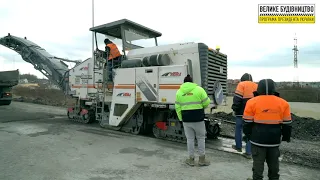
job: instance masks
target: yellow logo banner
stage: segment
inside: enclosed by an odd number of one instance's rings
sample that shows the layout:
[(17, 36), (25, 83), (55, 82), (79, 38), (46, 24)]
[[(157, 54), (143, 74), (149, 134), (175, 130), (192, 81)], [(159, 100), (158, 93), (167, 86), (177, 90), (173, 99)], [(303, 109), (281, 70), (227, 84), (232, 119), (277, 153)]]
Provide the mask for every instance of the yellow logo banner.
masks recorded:
[(314, 24), (315, 22), (315, 4), (259, 4), (258, 7), (258, 23), (262, 23), (277, 24), (281, 23), (282, 24), (298, 24), (296, 23), (302, 24), (300, 23), (309, 24)]

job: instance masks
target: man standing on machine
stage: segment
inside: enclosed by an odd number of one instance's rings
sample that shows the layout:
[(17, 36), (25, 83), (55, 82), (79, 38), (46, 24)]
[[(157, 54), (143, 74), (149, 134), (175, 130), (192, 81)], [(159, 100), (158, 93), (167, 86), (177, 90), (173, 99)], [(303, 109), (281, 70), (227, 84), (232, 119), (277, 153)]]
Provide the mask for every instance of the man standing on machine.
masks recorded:
[(113, 67), (115, 67), (119, 65), (121, 60), (121, 54), (116, 45), (117, 44), (115, 44), (107, 38), (104, 40), (105, 46), (105, 58), (107, 59), (108, 73), (108, 81), (113, 81), (113, 72), (112, 74)]

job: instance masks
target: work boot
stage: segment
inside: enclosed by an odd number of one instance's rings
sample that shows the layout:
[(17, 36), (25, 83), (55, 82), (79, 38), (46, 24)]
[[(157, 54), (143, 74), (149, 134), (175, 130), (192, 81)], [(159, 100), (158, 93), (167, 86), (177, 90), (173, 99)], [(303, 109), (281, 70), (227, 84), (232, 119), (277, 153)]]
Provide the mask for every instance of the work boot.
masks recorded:
[(242, 152), (242, 148), (238, 148), (234, 145), (232, 145), (232, 148), (238, 151), (238, 152)]
[(251, 154), (244, 153), (242, 154), (245, 158), (249, 159), (253, 159), (252, 158)]
[(198, 164), (201, 166), (209, 166), (210, 164), (210, 162), (209, 161), (205, 159), (205, 155), (201, 155), (203, 156), (199, 156), (199, 160)]
[(195, 164), (194, 157), (191, 157), (191, 156), (185, 160), (185, 163), (190, 166), (194, 166)]

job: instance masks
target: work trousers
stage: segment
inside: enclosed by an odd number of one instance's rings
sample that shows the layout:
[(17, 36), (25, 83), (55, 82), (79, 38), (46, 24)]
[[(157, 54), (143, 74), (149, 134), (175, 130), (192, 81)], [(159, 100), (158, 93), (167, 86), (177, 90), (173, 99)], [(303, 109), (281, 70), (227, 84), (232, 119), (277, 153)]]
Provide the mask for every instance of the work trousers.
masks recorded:
[[(242, 134), (243, 124), (243, 120), (241, 116), (237, 116), (235, 117), (236, 121), (235, 136), (235, 138), (236, 148), (241, 149), (242, 149)], [(250, 155), (251, 155), (251, 145), (250, 141), (247, 141), (246, 144), (246, 153)]]
[(198, 147), (198, 151), (200, 156), (203, 155), (205, 155), (205, 140), (206, 132), (204, 120), (200, 122), (193, 122), (183, 123), (184, 129), (185, 134), (187, 139), (187, 144), (188, 152), (190, 157), (194, 157), (195, 147), (195, 138), (197, 139)]
[(263, 180), (264, 164), (265, 160), (267, 162), (268, 168), (268, 174), (269, 180), (279, 180), (280, 175), (279, 174), (279, 160), (280, 154), (279, 147), (267, 147), (257, 146), (253, 144), (252, 145), (252, 149), (253, 167), (252, 169), (253, 173), (253, 177), (252, 175), (253, 180)]
[(114, 60), (109, 60), (107, 61), (108, 65), (107, 63), (108, 69), (108, 81), (113, 81), (113, 75), (114, 77), (113, 69), (114, 67), (118, 67), (120, 63), (119, 57), (117, 58), (112, 59)]

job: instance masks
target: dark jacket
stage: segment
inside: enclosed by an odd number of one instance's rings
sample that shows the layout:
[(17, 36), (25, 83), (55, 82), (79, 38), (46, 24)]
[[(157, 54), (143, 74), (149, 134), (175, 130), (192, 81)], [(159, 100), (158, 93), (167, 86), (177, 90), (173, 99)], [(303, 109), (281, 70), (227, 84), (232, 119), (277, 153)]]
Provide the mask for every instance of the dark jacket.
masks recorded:
[(276, 92), (274, 82), (270, 79), (265, 79), (260, 81), (258, 85), (257, 92), (254, 93), (255, 97), (247, 101), (247, 104), (243, 116), (244, 122), (243, 131), (246, 136), (249, 137), (250, 142), (258, 146), (271, 147), (275, 147), (280, 145), (282, 136), (282, 141), (290, 142), (291, 132), (291, 124), (292, 120), (291, 117), (290, 106), (288, 102), (283, 99), (279, 97), (279, 93)]
[(242, 116), (247, 101), (252, 98), (254, 97), (253, 92), (257, 90), (257, 84), (253, 82), (252, 81), (252, 77), (250, 74), (246, 73), (241, 77), (240, 81), (241, 81), (237, 86), (236, 90), (234, 94), (232, 108), (235, 113), (236, 116)]

